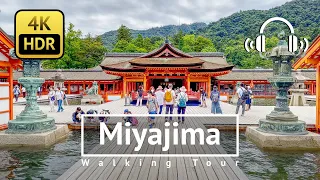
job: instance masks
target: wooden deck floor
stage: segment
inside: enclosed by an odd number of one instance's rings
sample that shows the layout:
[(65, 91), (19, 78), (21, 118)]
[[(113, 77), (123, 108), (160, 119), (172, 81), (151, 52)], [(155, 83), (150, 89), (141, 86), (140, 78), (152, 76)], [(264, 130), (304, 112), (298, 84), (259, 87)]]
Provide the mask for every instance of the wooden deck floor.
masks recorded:
[[(64, 173), (59, 179), (99, 179), (142, 180), (153, 180), (157, 179), (170, 180), (197, 180), (236, 179), (247, 179), (247, 177), (230, 157), (116, 157), (112, 158), (108, 157), (102, 157), (98, 158), (82, 158), (91, 160), (89, 166), (82, 166), (82, 161), (80, 160)], [(170, 147), (169, 151), (162, 151), (162, 146), (157, 145), (153, 146), (145, 141), (140, 151), (136, 152), (133, 148), (137, 145), (131, 130), (131, 145), (117, 145), (115, 141), (106, 141), (106, 144), (102, 146), (98, 145), (89, 152), (91, 154), (102, 154), (106, 153), (111, 154), (194, 154), (227, 154), (221, 146), (197, 145), (190, 145), (190, 140), (185, 147), (181, 144), (174, 146), (172, 141), (170, 141)], [(192, 127), (206, 129), (204, 124), (212, 124), (231, 123), (235, 124), (235, 118), (208, 118), (190, 117), (186, 119), (184, 124), (179, 124), (178, 129)], [(137, 128), (139, 132), (148, 126), (147, 121), (145, 117), (141, 117)], [(164, 132), (164, 118), (158, 116), (155, 121), (156, 123), (155, 127), (160, 129)], [(169, 125), (170, 134), (174, 127)], [(130, 166), (126, 166), (126, 160), (130, 162)], [(103, 161), (103, 166), (99, 166), (99, 161)], [(171, 167), (167, 168), (168, 162), (170, 162)], [(118, 120), (110, 120), (111, 124)], [(195, 139), (199, 140), (199, 135), (197, 134)], [(123, 143), (125, 139), (125, 135), (123, 132)], [(164, 133), (162, 134), (162, 140), (164, 140)], [(172, 121), (177, 121), (175, 116)], [(197, 161), (195, 166), (193, 161)], [(209, 167), (207, 163), (212, 163)], [(146, 141), (149, 136), (147, 134)]]

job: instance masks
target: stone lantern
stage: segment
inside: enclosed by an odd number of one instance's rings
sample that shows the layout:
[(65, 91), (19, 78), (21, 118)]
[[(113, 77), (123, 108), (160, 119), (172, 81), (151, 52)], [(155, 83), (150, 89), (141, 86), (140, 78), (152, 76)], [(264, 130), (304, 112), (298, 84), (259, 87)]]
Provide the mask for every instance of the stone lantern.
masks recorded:
[(292, 68), (291, 64), (293, 60), (298, 54), (288, 51), (288, 45), (284, 38), (284, 32), (281, 32), (278, 36), (280, 40), (277, 46), (265, 57), (271, 59), (273, 62), (273, 77), (267, 79), (276, 91), (276, 104), (273, 111), (264, 118), (259, 120), (259, 127), (248, 126), (246, 130), (246, 137), (256, 143), (259, 147), (274, 150), (316, 150), (320, 148), (320, 136), (319, 134), (306, 131), (306, 122), (298, 120), (298, 116), (294, 115), (290, 110), (288, 106), (288, 89), (295, 83), (295, 79), (292, 75)]
[[(25, 146), (46, 147), (51, 145), (66, 137), (68, 134), (68, 127), (65, 125), (56, 125), (54, 117), (50, 117), (39, 108), (37, 101), (37, 95), (36, 97), (37, 90), (45, 81), (45, 79), (40, 77), (40, 60), (34, 59), (21, 59), (23, 62), (23, 77), (18, 78), (18, 82), (23, 85), (26, 89), (27, 93), (26, 100), (26, 105), (23, 111), (19, 114), (18, 114), (14, 120), (8, 122), (8, 129), (4, 132), (0, 133), (0, 146), (3, 147), (9, 146), (10, 147)], [(13, 49), (10, 54), (12, 56), (16, 56)]]
[(37, 101), (37, 95), (36, 97), (37, 90), (45, 81), (45, 79), (40, 77), (40, 60), (27, 59), (29, 60), (22, 59), (24, 71), (23, 72), (23, 77), (19, 78), (17, 81), (25, 87), (27, 92), (25, 109), (18, 115), (16, 117), (13, 121), (9, 121), (8, 125), (8, 129), (5, 133), (16, 134), (24, 134), (41, 133), (50, 131), (56, 129), (55, 120), (53, 117), (48, 117), (39, 107)]
[(278, 36), (280, 40), (277, 46), (273, 48), (271, 52), (268, 56), (273, 62), (273, 77), (267, 79), (270, 83), (276, 90), (276, 105), (274, 109), (270, 114), (266, 115), (266, 119), (260, 119), (258, 131), (260, 131), (275, 134), (280, 134), (287, 135), (285, 134), (293, 135), (297, 135), (307, 134), (306, 127), (306, 122), (298, 120), (298, 116), (294, 115), (290, 110), (288, 104), (288, 91), (290, 87), (294, 84), (295, 80), (292, 74), (292, 62), (296, 55), (288, 50), (288, 43), (284, 40), (285, 36), (283, 30)]
[(294, 75), (295, 81), (293, 85), (289, 90), (291, 93), (291, 97), (289, 105), (292, 106), (308, 106), (307, 102), (306, 104), (305, 93), (309, 90), (305, 89), (305, 85), (304, 82), (309, 79), (301, 74), (301, 70), (297, 70)]
[(60, 88), (61, 90), (65, 91), (66, 89), (64, 85), (64, 82), (66, 78), (65, 77), (62, 73), (62, 70), (60, 69), (58, 69), (56, 73), (51, 79), (54, 83), (54, 89)]

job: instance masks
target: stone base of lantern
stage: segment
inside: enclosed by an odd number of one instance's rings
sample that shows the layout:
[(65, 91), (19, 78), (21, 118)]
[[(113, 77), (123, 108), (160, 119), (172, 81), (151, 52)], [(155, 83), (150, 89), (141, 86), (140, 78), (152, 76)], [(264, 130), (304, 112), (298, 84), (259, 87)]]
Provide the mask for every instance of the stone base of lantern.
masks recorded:
[(103, 104), (104, 102), (104, 100), (101, 95), (86, 95), (81, 99), (81, 103), (82, 105), (89, 104)]
[(259, 147), (264, 149), (275, 150), (319, 150), (320, 148), (320, 135), (312, 132), (306, 132), (306, 134), (302, 135), (283, 135), (264, 132), (258, 130), (258, 127), (252, 127), (248, 126), (246, 130), (246, 137), (253, 142)]
[(41, 133), (17, 134), (19, 133), (13, 134), (9, 134), (5, 132), (7, 131), (0, 131), (0, 147), (17, 147), (24, 146), (43, 147), (47, 147), (52, 145), (67, 137), (69, 133), (69, 130), (67, 125), (57, 125), (56, 124), (55, 129)]
[(290, 89), (292, 90), (288, 90), (292, 92), (291, 95), (292, 93), (290, 101), (289, 106), (309, 106), (306, 102), (305, 96), (305, 92), (309, 91), (305, 89)]

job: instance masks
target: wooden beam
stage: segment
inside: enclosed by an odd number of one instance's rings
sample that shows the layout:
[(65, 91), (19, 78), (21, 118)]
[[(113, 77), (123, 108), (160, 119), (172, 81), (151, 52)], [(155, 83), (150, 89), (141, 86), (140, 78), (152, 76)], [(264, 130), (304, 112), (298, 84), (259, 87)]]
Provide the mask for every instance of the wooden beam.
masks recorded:
[(11, 64), (7, 61), (0, 61), (0, 67), (11, 67)]
[(318, 59), (307, 59), (305, 62), (305, 64), (311, 64), (315, 65), (319, 63), (320, 62), (320, 58)]
[[(311, 58), (314, 53), (318, 51), (319, 51), (320, 43), (320, 38), (316, 38), (318, 39), (310, 46), (305, 55), (305, 56), (297, 60), (293, 65), (294, 70), (296, 70), (300, 68), (303, 63), (307, 62), (308, 59), (313, 59)], [(313, 65), (319, 64), (317, 63), (312, 61), (311, 62), (316, 64)], [(319, 60), (318, 61), (319, 63)]]
[(0, 77), (9, 77), (11, 75), (9, 73), (1, 72), (0, 73)]
[(6, 110), (4, 111), (0, 111), (0, 114), (10, 113), (10, 110)]
[(308, 64), (306, 67), (306, 69), (308, 69), (314, 66), (314, 64)]
[(0, 41), (2, 42), (7, 46), (8, 46), (9, 49), (13, 48), (14, 46), (13, 42), (9, 39), (3, 34), (0, 32)]

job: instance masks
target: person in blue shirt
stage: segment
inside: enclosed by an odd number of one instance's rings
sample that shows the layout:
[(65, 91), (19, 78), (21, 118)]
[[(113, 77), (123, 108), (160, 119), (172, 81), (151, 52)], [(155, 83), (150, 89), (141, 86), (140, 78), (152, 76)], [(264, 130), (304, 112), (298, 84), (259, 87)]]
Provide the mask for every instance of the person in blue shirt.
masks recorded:
[(220, 105), (220, 93), (217, 88), (217, 86), (213, 86), (213, 89), (210, 95), (210, 98), (212, 102), (211, 113), (216, 114), (222, 114), (222, 111)]
[(80, 107), (77, 107), (76, 111), (72, 114), (72, 119), (75, 124), (77, 124), (81, 122), (81, 114), (85, 114), (83, 110), (82, 111)]

